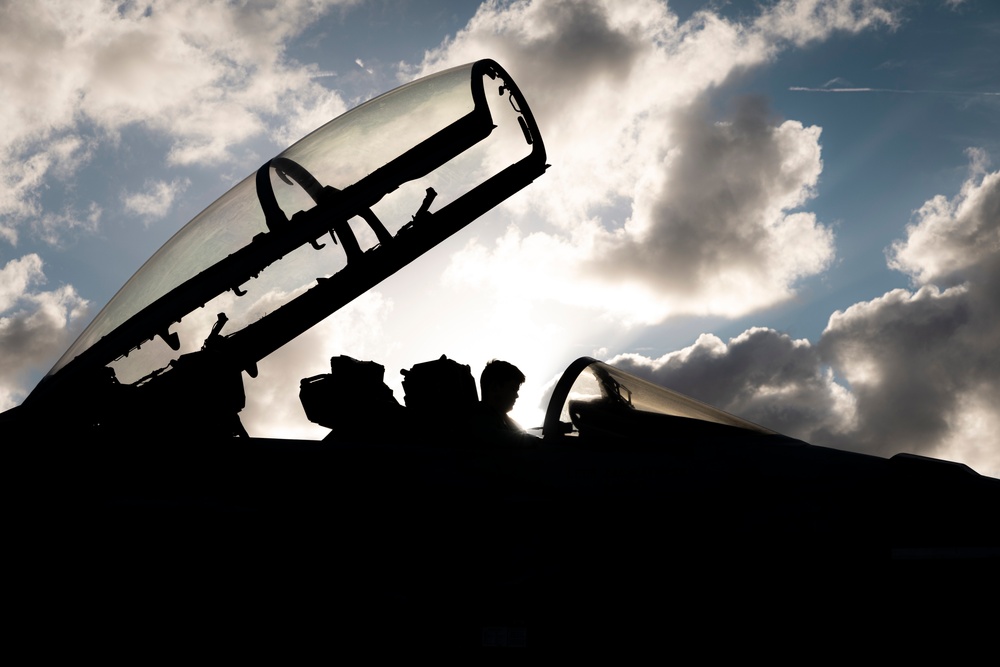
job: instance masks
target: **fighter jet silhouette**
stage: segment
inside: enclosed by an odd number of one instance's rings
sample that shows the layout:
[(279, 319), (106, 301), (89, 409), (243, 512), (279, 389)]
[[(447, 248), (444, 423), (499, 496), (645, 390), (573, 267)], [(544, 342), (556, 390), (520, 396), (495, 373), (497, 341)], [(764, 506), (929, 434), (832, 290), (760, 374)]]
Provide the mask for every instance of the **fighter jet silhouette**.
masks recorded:
[[(47, 518), (28, 522), (29, 565), (42, 582), (25, 605), (56, 599), (78, 634), (92, 639), (100, 626), (157, 638), (183, 624), (218, 636), (239, 628), (269, 633), (284, 625), (333, 637), (334, 646), (359, 641), (410, 645), (535, 646), (659, 643), (665, 620), (661, 605), (704, 612), (708, 600), (778, 599), (798, 609), (816, 604), (796, 573), (823, 566), (827, 594), (844, 582), (829, 575), (831, 562), (866, 568), (865, 581), (894, 561), (995, 562), (999, 555), (1000, 480), (980, 476), (964, 465), (903, 454), (887, 459), (810, 445), (771, 431), (591, 358), (576, 360), (556, 385), (534, 447), (485, 447), (472, 432), (418, 421), (412, 407), (391, 406), (349, 379), (330, 377), (359, 407), (328, 413), (334, 436), (318, 442), (249, 438), (238, 417), (244, 405), (243, 373), (255, 378), (257, 363), (540, 177), (548, 167), (542, 138), (523, 93), (500, 64), (483, 60), (407, 84), (347, 112), (272, 158), (180, 230), (123, 286), (22, 404), (0, 416), (15, 471), (24, 471), (23, 505)], [(365, 428), (337, 428), (353, 414)], [(490, 173), (469, 165), (500, 164)]]

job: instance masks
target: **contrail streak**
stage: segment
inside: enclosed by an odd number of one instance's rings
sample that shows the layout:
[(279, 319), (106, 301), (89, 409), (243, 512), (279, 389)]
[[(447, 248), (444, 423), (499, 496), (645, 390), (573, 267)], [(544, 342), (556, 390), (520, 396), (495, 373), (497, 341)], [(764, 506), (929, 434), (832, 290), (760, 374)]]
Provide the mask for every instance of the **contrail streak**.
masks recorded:
[(909, 94), (955, 95), (964, 96), (1000, 96), (1000, 92), (978, 92), (956, 91), (920, 90), (891, 89), (862, 87), (856, 88), (821, 88), (799, 87), (789, 87), (789, 91), (804, 92), (835, 93), (886, 93)]

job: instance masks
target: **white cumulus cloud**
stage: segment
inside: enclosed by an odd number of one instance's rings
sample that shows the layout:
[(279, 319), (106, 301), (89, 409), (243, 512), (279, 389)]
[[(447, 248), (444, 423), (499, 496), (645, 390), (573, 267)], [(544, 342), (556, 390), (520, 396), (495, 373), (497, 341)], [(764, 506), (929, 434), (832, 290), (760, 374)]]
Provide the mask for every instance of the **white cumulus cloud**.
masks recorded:
[(979, 265), (1000, 253), (1000, 225), (996, 224), (1000, 216), (1000, 172), (987, 172), (988, 156), (981, 150), (970, 149), (971, 173), (958, 195), (950, 199), (939, 195), (928, 201), (914, 213), (915, 219), (907, 228), (907, 239), (894, 242), (889, 251), (889, 266), (908, 274), (918, 283), (961, 280), (966, 270)]
[(753, 328), (726, 342), (711, 334), (704, 334), (691, 346), (653, 359), (633, 354), (619, 355), (609, 361), (616, 366), (765, 426), (814, 443), (830, 433), (839, 433), (852, 429), (856, 416), (855, 397), (835, 381), (832, 371), (824, 365), (815, 346), (804, 340), (795, 340), (784, 334), (767, 328)]
[[(647, 377), (769, 427), (817, 444), (887, 456), (902, 451), (963, 461), (982, 473), (1000, 477), (1000, 423), (995, 406), (1000, 405), (1000, 358), (996, 351), (1000, 333), (1000, 247), (995, 240), (1000, 229), (1000, 172), (984, 172), (981, 152), (973, 152), (973, 171), (956, 197), (935, 196), (923, 204), (904, 238), (892, 245), (889, 262), (921, 284), (913, 290), (897, 289), (834, 313), (816, 345), (765, 329), (752, 329), (726, 343), (706, 334), (691, 347), (653, 359), (629, 354), (614, 361)], [(924, 281), (938, 278), (948, 287)]]
[(167, 215), (174, 201), (190, 184), (189, 179), (176, 179), (170, 182), (162, 181), (152, 181), (146, 183), (144, 191), (131, 193), (123, 193), (122, 200), (126, 211), (140, 216), (148, 220), (162, 218)]
[[(45, 0), (35, 3), (2, 3), (0, 11), (0, 80), (6, 97), (18, 103), (0, 106), (0, 124), (5, 128), (0, 143), (0, 215), (22, 220), (39, 212), (40, 185), (50, 176), (67, 177), (90, 158), (96, 141), (113, 142), (124, 128), (138, 126), (167, 136), (170, 147), (165, 159), (176, 166), (197, 163), (219, 164), (233, 157), (233, 149), (251, 138), (271, 135), (282, 141), (302, 128), (304, 116), (322, 110), (326, 120), (345, 109), (339, 97), (312, 80), (312, 69), (287, 59), (284, 44), (336, 2), (300, 0), (280, 4), (181, 1), (113, 4), (94, 0)], [(315, 129), (314, 118), (308, 118), (309, 129)]]
[(49, 291), (37, 289), (45, 280), (42, 261), (37, 254), (30, 254), (7, 262), (0, 270), (0, 410), (6, 410), (21, 401), (26, 393), (22, 383), (26, 372), (47, 368), (68, 344), (72, 335), (77, 333), (87, 312), (87, 302), (78, 295), (72, 286), (65, 285)]
[(762, 100), (745, 99), (721, 116), (710, 104), (719, 86), (744, 69), (769, 63), (783, 49), (826, 38), (835, 31), (855, 31), (893, 24), (893, 15), (872, 2), (778, 2), (740, 24), (704, 10), (681, 22), (664, 3), (652, 1), (623, 3), (579, 0), (559, 2), (484, 3), (466, 28), (427, 55), (419, 68), (403, 70), (407, 76), (489, 56), (505, 65), (529, 99), (543, 135), (553, 168), (507, 209), (514, 213), (512, 228), (497, 242), (475, 241), (453, 260), (450, 277), (520, 292), (524, 299), (552, 299), (592, 307), (625, 322), (654, 323), (674, 314), (742, 315), (790, 298), (800, 280), (823, 271), (834, 258), (833, 232), (803, 208), (811, 197), (821, 171), (819, 128), (773, 117)]

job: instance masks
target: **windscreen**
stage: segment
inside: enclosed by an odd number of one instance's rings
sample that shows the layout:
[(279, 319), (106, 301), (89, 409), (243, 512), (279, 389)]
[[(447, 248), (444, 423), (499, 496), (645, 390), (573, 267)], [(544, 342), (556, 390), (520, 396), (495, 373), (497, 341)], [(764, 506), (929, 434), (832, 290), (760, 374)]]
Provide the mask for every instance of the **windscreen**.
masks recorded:
[(747, 429), (763, 433), (773, 433), (767, 429), (679, 393), (644, 380), (610, 365), (590, 358), (582, 358), (571, 364), (557, 384), (547, 410), (544, 431), (545, 436), (568, 435), (580, 435), (579, 413), (582, 409), (598, 407), (626, 415), (631, 411), (680, 417)]

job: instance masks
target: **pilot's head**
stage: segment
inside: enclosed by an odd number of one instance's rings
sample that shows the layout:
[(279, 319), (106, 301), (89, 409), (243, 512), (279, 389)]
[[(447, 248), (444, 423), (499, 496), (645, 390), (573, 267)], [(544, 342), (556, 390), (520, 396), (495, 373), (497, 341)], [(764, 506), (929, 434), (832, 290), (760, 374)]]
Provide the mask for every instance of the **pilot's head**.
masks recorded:
[(482, 402), (505, 414), (512, 409), (518, 397), (518, 390), (525, 380), (524, 374), (514, 365), (504, 361), (492, 360), (486, 366), (481, 374), (480, 383)]

